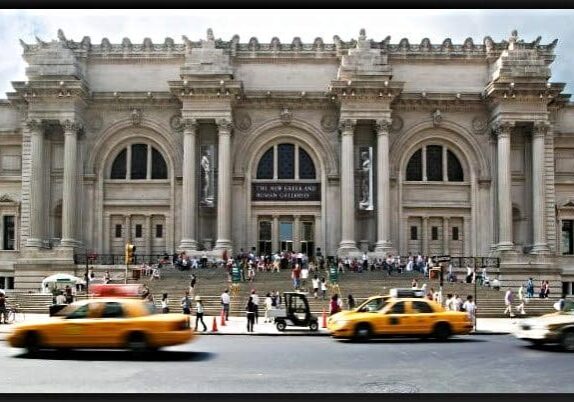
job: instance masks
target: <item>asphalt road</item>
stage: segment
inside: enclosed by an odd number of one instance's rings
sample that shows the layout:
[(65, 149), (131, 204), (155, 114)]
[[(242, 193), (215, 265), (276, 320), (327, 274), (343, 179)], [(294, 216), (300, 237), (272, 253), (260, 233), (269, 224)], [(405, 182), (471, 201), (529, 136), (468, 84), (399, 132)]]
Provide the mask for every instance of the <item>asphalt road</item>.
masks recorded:
[(326, 392), (378, 393), (385, 392), (497, 393), (506, 392), (574, 392), (572, 377), (574, 356), (553, 346), (536, 349), (508, 335), (478, 335), (454, 338), (446, 343), (400, 339), (353, 343), (332, 340), (328, 337), (294, 337), (204, 336), (189, 344), (164, 349), (155, 355), (134, 361), (127, 351), (74, 351), (64, 354), (48, 350), (35, 357), (29, 357), (22, 350), (12, 348), (0, 341), (0, 388), (5, 392), (61, 392), (71, 393), (130, 392), (219, 393), (298, 392), (303, 393)]

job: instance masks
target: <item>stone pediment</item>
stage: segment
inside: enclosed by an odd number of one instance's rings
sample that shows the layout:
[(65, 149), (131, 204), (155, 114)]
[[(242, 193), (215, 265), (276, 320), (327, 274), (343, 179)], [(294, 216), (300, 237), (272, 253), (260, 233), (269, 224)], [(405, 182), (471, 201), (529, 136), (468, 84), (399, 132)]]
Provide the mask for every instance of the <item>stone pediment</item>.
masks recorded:
[(371, 40), (367, 40), (365, 30), (362, 29), (355, 48), (349, 49), (348, 54), (343, 56), (338, 74), (338, 79), (347, 79), (364, 77), (387, 76), (391, 76), (391, 67), (388, 63), (387, 55), (381, 50), (372, 47)]
[(0, 203), (18, 203), (20, 202), (17, 196), (13, 194), (9, 194), (5, 193), (0, 195)]
[(185, 36), (182, 37), (186, 43), (186, 57), (185, 64), (182, 68), (182, 76), (213, 75), (229, 75), (233, 74), (229, 55), (225, 53), (223, 49), (217, 48), (212, 30), (208, 28), (207, 35), (207, 39), (201, 41), (201, 48), (193, 47), (193, 43)]

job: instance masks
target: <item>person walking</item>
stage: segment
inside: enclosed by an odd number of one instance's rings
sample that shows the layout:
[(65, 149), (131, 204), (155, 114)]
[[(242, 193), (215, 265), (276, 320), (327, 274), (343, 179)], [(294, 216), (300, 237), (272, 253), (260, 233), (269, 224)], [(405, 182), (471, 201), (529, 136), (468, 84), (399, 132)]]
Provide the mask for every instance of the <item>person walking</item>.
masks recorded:
[(475, 329), (476, 317), (476, 306), (473, 300), (473, 296), (469, 295), (468, 295), (466, 300), (463, 305), (463, 307), (472, 323), (473, 323), (473, 329)]
[(514, 317), (514, 315), (512, 312), (513, 293), (511, 289), (509, 288), (508, 288), (505, 294), (505, 305), (506, 307), (504, 313), (502, 313), (506, 315), (508, 313), (510, 317)]
[(189, 293), (191, 298), (193, 298), (195, 293), (195, 289), (197, 281), (197, 278), (195, 274), (191, 274), (191, 279), (189, 289)]
[(531, 276), (528, 280), (526, 288), (528, 298), (533, 298), (534, 296), (534, 286), (533, 279)]
[(200, 296), (196, 296), (195, 301), (196, 299), (196, 314), (195, 329), (193, 330), (197, 331), (198, 327), (198, 324), (200, 321), (203, 327), (203, 332), (207, 332), (207, 327), (203, 319), (204, 313), (204, 308), (202, 300)]
[(246, 306), (247, 326), (247, 331), (250, 332), (254, 332), (255, 312), (255, 305), (253, 302), (253, 298), (251, 295)]
[(189, 315), (191, 314), (191, 310), (192, 298), (191, 300), (188, 290), (187, 292), (186, 290), (185, 295), (181, 300), (181, 305), (183, 312), (183, 314)]
[(354, 299), (351, 293), (350, 295), (349, 293), (348, 298), (348, 304), (349, 310), (353, 310), (355, 308), (355, 304), (356, 304)]
[(255, 317), (254, 315), (255, 323), (258, 324), (259, 310), (259, 297), (257, 294), (255, 289), (252, 289), (251, 294), (252, 300), (255, 306), (254, 313), (255, 311)]
[(319, 298), (318, 297), (319, 286), (319, 279), (317, 275), (314, 275), (313, 279), (312, 277), (313, 294), (315, 299)]
[(320, 281), (321, 290), (322, 294), (322, 300), (325, 300), (326, 296), (327, 288), (326, 280), (323, 276)]
[(229, 291), (230, 290), (226, 289), (225, 290), (221, 295), (220, 299), (221, 299), (222, 310), (226, 321), (229, 321), (229, 312), (230, 300)]
[(165, 313), (169, 313), (169, 306), (168, 308), (169, 302), (168, 297), (168, 293), (163, 293), (161, 304), (162, 309), (162, 313), (167, 314)]
[(526, 314), (524, 307), (525, 308), (524, 288), (522, 284), (521, 284), (518, 289), (517, 295), (518, 295), (519, 304), (516, 308), (517, 313), (521, 313), (519, 314), (524, 315)]
[(329, 315), (333, 315), (341, 311), (341, 307), (340, 307), (338, 294), (334, 294), (331, 298), (331, 300), (329, 306)]
[(8, 324), (7, 310), (6, 303), (6, 297), (4, 293), (0, 291), (0, 323)]
[(264, 323), (271, 323), (273, 322), (273, 318), (271, 317), (269, 313), (273, 308), (273, 300), (271, 296), (271, 292), (266, 294), (265, 303), (265, 318)]

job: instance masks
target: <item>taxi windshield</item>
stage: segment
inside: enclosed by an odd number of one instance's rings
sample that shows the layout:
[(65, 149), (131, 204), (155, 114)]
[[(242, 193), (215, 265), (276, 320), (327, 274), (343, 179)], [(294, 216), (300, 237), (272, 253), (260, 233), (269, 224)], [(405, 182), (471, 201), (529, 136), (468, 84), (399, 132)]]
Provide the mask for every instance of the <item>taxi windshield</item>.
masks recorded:
[(360, 305), (357, 309), (358, 312), (373, 312), (381, 310), (385, 305), (386, 304), (386, 300), (385, 299), (381, 297), (382, 298), (377, 298), (369, 300)]

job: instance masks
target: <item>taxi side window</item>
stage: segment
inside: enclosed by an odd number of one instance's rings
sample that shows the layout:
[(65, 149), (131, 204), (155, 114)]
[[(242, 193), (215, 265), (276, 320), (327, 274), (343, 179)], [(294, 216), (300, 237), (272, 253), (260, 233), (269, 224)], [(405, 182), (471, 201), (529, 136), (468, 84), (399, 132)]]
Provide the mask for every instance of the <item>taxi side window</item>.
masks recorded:
[(412, 302), (412, 308), (414, 313), (433, 313), (432, 307), (427, 303), (422, 301), (416, 301)]
[(396, 302), (391, 308), (389, 312), (391, 314), (404, 314), (405, 312), (405, 303), (403, 302)]
[(80, 319), (87, 318), (88, 316), (89, 306), (88, 304), (84, 304), (75, 310), (66, 317), (68, 319)]
[(105, 306), (104, 310), (101, 316), (103, 318), (122, 318), (124, 317), (124, 313), (121, 304), (116, 302), (108, 302)]

